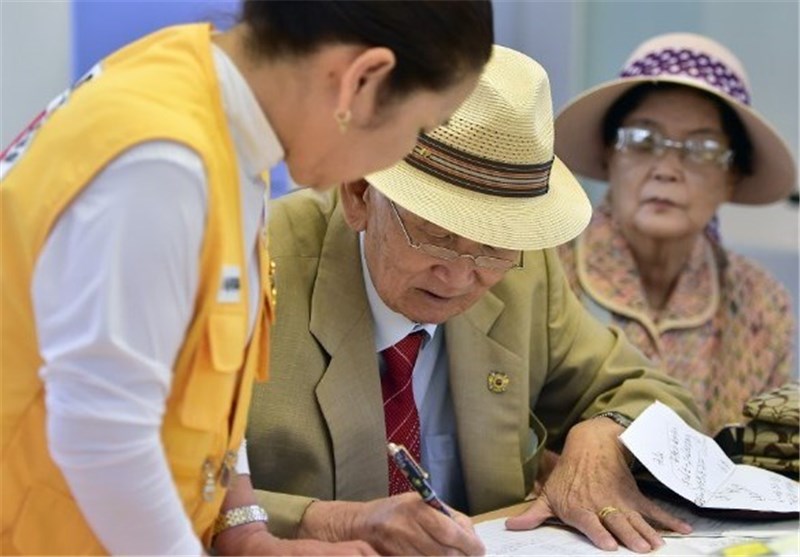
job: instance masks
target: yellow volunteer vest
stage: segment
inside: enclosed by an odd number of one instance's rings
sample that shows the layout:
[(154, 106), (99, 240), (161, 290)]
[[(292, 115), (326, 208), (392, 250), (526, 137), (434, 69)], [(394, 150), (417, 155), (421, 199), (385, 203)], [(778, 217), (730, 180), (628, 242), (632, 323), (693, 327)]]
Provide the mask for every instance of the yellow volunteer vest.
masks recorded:
[[(241, 226), (239, 182), (235, 153), (223, 110), (211, 50), (209, 25), (189, 25), (165, 29), (136, 42), (109, 57), (73, 90), (63, 94), (19, 142), (4, 153), (0, 200), (0, 280), (2, 300), (0, 307), (2, 408), (2, 554), (94, 554), (106, 552), (88, 527), (46, 445), (43, 386), (37, 375), (41, 365), (30, 294), (33, 268), (50, 230), (70, 201), (113, 159), (137, 143), (153, 140), (168, 140), (183, 143), (202, 156), (208, 177), (208, 214), (200, 263), (201, 277), (194, 315), (174, 369), (174, 379), (161, 434), (173, 477), (196, 533), (208, 544), (212, 524), (219, 510), (244, 431), (254, 377), (266, 378), (268, 318), (273, 312), (260, 306), (251, 343), (247, 345), (247, 298), (248, 286)], [(269, 275), (262, 258), (262, 280)]]

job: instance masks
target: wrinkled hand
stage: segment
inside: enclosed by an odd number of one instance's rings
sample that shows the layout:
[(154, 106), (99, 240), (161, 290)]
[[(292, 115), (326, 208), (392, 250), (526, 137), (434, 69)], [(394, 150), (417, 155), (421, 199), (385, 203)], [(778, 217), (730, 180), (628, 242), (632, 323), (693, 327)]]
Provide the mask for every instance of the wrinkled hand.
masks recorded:
[(309, 506), (304, 515), (299, 534), (325, 540), (362, 539), (368, 542), (382, 555), (483, 555), (486, 549), (475, 533), (470, 518), (449, 508), (454, 518), (448, 517), (425, 504), (415, 492), (404, 494), (363, 503), (339, 501), (316, 501)]
[(351, 556), (358, 555), (373, 556), (378, 554), (368, 543), (361, 541), (348, 541), (335, 543), (306, 539), (289, 540), (277, 538), (268, 532), (263, 524), (248, 524), (222, 531), (215, 540), (214, 549), (216, 555), (303, 556)]
[[(598, 548), (611, 551), (618, 548), (617, 540), (633, 551), (644, 553), (660, 547), (664, 542), (652, 525), (686, 534), (692, 531), (690, 526), (663, 510), (640, 492), (626, 462), (625, 451), (618, 437), (624, 428), (607, 418), (595, 418), (577, 424), (570, 430), (562, 453), (542, 488), (539, 496), (524, 513), (506, 520), (507, 529), (516, 530), (535, 528), (551, 517), (555, 517), (585, 534)], [(619, 510), (605, 515), (602, 520), (597, 513), (605, 507), (613, 507)]]
[(550, 476), (557, 463), (559, 458), (558, 454), (546, 448), (542, 453), (537, 468), (537, 475), (534, 482), (534, 487), (528, 500), (532, 499), (541, 494), (543, 488)]

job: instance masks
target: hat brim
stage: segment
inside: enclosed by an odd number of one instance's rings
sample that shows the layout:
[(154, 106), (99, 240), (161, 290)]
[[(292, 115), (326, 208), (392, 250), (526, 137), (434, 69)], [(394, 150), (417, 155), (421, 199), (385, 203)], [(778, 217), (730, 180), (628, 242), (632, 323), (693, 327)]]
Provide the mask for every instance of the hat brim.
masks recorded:
[(731, 199), (732, 203), (759, 205), (773, 202), (787, 197), (795, 188), (797, 178), (794, 158), (788, 146), (770, 124), (754, 110), (725, 96), (712, 87), (696, 80), (679, 76), (643, 76), (616, 79), (599, 85), (578, 96), (561, 110), (555, 121), (555, 151), (574, 172), (593, 179), (607, 181), (608, 175), (604, 163), (604, 148), (602, 136), (602, 122), (609, 108), (626, 90), (643, 83), (670, 82), (705, 91), (724, 101), (736, 112), (747, 130), (753, 147), (753, 174), (742, 177), (737, 184)]
[(470, 240), (498, 248), (518, 250), (536, 250), (554, 247), (571, 240), (582, 232), (591, 218), (591, 204), (582, 187), (565, 165), (556, 157), (551, 170), (548, 193), (537, 197), (526, 198), (489, 195), (458, 187), (415, 168), (403, 161), (387, 169), (367, 176), (366, 180), (392, 201), (422, 218)]

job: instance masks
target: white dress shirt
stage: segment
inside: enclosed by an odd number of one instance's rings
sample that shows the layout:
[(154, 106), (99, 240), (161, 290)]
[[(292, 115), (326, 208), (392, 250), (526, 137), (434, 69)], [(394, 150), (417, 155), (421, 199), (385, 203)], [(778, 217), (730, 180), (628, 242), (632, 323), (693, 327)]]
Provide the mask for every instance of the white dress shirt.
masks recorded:
[(433, 324), (419, 324), (392, 310), (383, 302), (372, 281), (364, 255), (362, 231), (360, 237), (362, 270), (368, 300), (374, 320), (375, 346), (382, 374), (385, 367), (381, 352), (400, 341), (412, 332), (423, 330), (427, 333), (413, 370), (412, 386), (420, 420), (421, 464), (429, 474), (432, 486), (442, 500), (451, 506), (463, 511), (468, 511), (458, 446), (457, 428), (449, 382), (449, 366), (443, 328)]
[[(38, 258), (33, 277), (32, 293), (39, 344), (44, 363), (39, 373), (45, 385), (49, 447), (93, 531), (111, 554), (201, 554), (202, 548), (175, 487), (161, 441), (160, 430), (173, 376), (173, 367), (193, 313), (199, 282), (199, 262), (207, 213), (207, 184), (203, 163), (197, 153), (175, 142), (155, 141), (137, 145), (111, 162), (73, 201), (56, 222)], [(235, 143), (240, 179), (244, 242), (248, 259), (250, 333), (260, 297), (257, 242), (264, 216), (265, 185), (260, 176), (283, 158), (283, 150), (244, 78), (221, 49), (212, 48), (227, 120)], [(239, 470), (246, 472), (247, 458), (241, 455)]]

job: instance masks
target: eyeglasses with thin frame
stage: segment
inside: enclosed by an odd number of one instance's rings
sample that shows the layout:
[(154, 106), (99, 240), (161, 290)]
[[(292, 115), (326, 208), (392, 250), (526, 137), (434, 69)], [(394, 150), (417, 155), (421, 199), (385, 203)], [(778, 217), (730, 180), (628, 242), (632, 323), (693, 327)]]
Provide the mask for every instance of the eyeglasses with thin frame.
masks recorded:
[(470, 259), (477, 268), (494, 271), (504, 272), (513, 269), (518, 269), (522, 267), (524, 262), (523, 257), (523, 252), (519, 251), (519, 256), (517, 261), (503, 258), (484, 255), (475, 256), (470, 254), (464, 254), (448, 248), (428, 243), (417, 243), (412, 239), (402, 218), (394, 202), (389, 200), (390, 205), (404, 235), (409, 247), (420, 251), (432, 257), (450, 262), (454, 261), (460, 258), (465, 258)]
[(659, 157), (665, 154), (667, 149), (676, 149), (683, 160), (698, 165), (717, 165), (725, 170), (729, 168), (733, 158), (733, 151), (722, 141), (716, 138), (708, 136), (691, 137), (681, 141), (666, 138), (663, 134), (655, 130), (641, 126), (630, 126), (617, 129), (617, 138), (614, 147), (617, 151), (625, 153)]

